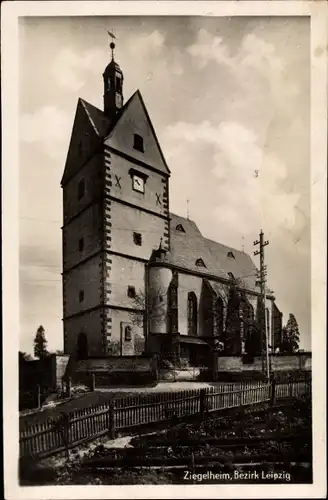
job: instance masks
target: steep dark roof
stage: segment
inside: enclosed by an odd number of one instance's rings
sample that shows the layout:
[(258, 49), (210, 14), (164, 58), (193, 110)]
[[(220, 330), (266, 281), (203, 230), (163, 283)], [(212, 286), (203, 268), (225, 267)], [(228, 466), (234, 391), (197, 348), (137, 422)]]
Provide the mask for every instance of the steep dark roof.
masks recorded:
[[(171, 213), (170, 231), (171, 239), (171, 249), (167, 256), (167, 258), (170, 263), (183, 268), (195, 271), (201, 271), (203, 274), (214, 275), (220, 278), (229, 279), (229, 271), (237, 278), (241, 278), (247, 287), (247, 288), (259, 291), (259, 287), (255, 283), (257, 279), (256, 274), (256, 267), (249, 255), (241, 251), (203, 237), (195, 222), (180, 216)], [(197, 259), (202, 259), (207, 267), (202, 269), (196, 265)], [(182, 226), (185, 232), (175, 229), (178, 225)], [(233, 252), (235, 258), (228, 257), (228, 252)]]
[(113, 122), (111, 122), (106, 116), (103, 111), (84, 100), (81, 97), (80, 100), (85, 109), (90, 121), (96, 132), (99, 137), (103, 138), (107, 137), (110, 132), (114, 127), (125, 110), (128, 106), (132, 98), (132, 95), (128, 100), (123, 106), (117, 113)]
[(170, 172), (153, 126), (148, 112), (141, 94), (139, 90), (136, 90), (117, 113), (113, 121), (108, 119), (104, 113), (104, 112), (81, 98), (79, 100), (83, 106), (89, 119), (89, 120), (97, 134), (100, 138), (104, 139), (110, 135), (114, 130), (121, 118), (124, 119), (123, 115), (127, 112), (129, 107), (137, 100), (140, 100), (142, 109), (148, 123), (155, 142), (156, 147), (163, 163), (163, 167), (162, 169), (164, 173), (169, 174)]

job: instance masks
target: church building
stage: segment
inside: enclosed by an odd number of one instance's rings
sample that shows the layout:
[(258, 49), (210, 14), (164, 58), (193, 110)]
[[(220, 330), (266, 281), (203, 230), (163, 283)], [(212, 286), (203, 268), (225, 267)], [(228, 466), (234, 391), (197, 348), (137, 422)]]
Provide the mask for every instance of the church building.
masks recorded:
[[(248, 254), (204, 237), (195, 222), (170, 212), (170, 197), (169, 184), (171, 173), (166, 162), (140, 91), (136, 91), (124, 104), (123, 97), (123, 72), (114, 59), (115, 44), (111, 43), (112, 59), (103, 72), (104, 92), (103, 111), (79, 98), (65, 168), (61, 183), (63, 191), (63, 217), (62, 238), (63, 260), (63, 304), (64, 352), (80, 356), (131, 355), (144, 352), (175, 353), (196, 365), (202, 363), (215, 344), (229, 354), (241, 355), (261, 350), (257, 328), (263, 307), (256, 267)], [(281, 328), (281, 315), (269, 290), (266, 305), (266, 320), (269, 343), (272, 350), (278, 345)]]

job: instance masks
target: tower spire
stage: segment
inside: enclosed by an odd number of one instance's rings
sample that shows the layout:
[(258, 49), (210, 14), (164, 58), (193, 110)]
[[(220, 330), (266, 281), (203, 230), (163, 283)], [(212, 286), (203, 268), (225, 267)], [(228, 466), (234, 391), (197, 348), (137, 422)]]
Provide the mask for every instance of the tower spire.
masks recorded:
[(123, 104), (123, 74), (118, 64), (114, 59), (114, 50), (116, 46), (114, 41), (116, 38), (112, 31), (107, 31), (111, 41), (109, 45), (111, 50), (111, 61), (107, 66), (103, 74), (104, 84), (104, 113), (110, 121), (114, 120), (118, 110), (122, 108)]
[[(114, 51), (116, 44), (115, 46), (115, 42), (111, 41), (110, 46), (112, 58), (112, 61), (114, 61)], [(116, 39), (116, 37), (113, 32), (112, 32), (108, 30), (107, 29), (108, 34), (112, 40)]]

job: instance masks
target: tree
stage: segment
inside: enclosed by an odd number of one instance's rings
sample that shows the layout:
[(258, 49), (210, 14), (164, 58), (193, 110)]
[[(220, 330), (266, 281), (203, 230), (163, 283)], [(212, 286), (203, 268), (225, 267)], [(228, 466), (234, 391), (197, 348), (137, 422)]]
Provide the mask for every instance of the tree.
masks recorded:
[(294, 315), (290, 312), (286, 326), (283, 327), (282, 332), (281, 352), (291, 353), (297, 351), (299, 348), (299, 343), (300, 337), (298, 324), (296, 319)]
[(239, 336), (242, 330), (242, 341), (244, 344), (245, 355), (246, 354), (252, 357), (261, 354), (261, 332), (260, 311), (254, 318), (254, 311), (247, 297), (247, 285), (242, 278), (231, 277), (229, 284), (216, 284), (216, 290), (218, 290), (226, 311), (226, 316), (224, 334), (223, 342), (224, 346), (223, 351), (228, 353), (234, 349), (234, 344), (239, 342)]
[(19, 351), (19, 360), (20, 362), (24, 361), (28, 361), (32, 360), (32, 356), (29, 354), (25, 352)]
[(36, 333), (36, 335), (34, 341), (34, 355), (40, 359), (48, 356), (49, 354), (46, 348), (47, 344), (47, 339), (46, 341), (44, 326), (40, 325)]
[(162, 289), (158, 288), (159, 289), (154, 290), (153, 289), (147, 298), (145, 292), (141, 290), (136, 294), (133, 301), (134, 305), (134, 311), (130, 313), (130, 319), (132, 324), (136, 325), (141, 327), (145, 325), (145, 321), (153, 319), (157, 321), (161, 321), (165, 319), (166, 315), (165, 308), (165, 295)]

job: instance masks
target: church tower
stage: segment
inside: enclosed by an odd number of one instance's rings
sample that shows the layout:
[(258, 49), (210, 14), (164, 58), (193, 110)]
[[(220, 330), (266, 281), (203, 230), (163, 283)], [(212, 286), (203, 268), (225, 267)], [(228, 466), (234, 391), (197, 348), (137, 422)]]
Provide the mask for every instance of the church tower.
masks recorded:
[(64, 349), (66, 353), (81, 356), (102, 356), (107, 354), (124, 355), (140, 353), (143, 349), (145, 324), (144, 317), (146, 272), (148, 262), (154, 249), (158, 248), (160, 241), (167, 251), (170, 246), (169, 221), (169, 171), (140, 92), (136, 91), (123, 105), (123, 73), (114, 58), (114, 44), (111, 43), (112, 59), (103, 73), (104, 87), (104, 111), (79, 98), (62, 181), (63, 197), (63, 303)]
[(110, 46), (112, 53), (112, 58), (110, 62), (106, 68), (103, 74), (104, 86), (104, 113), (107, 118), (111, 121), (116, 115), (117, 111), (121, 109), (123, 105), (123, 74), (119, 66), (114, 59), (114, 52), (115, 46), (114, 42), (111, 42)]

